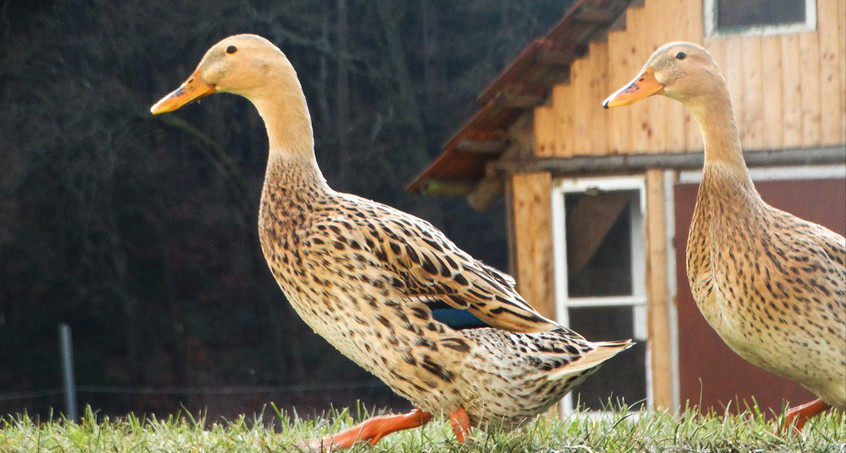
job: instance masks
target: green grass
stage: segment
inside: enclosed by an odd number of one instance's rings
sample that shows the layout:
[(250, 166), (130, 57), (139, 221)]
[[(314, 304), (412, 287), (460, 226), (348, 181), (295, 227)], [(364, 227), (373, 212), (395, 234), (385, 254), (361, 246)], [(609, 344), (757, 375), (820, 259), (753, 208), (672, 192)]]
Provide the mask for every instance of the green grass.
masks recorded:
[[(703, 415), (690, 411), (675, 415), (665, 411), (649, 411), (637, 414), (621, 410), (605, 417), (590, 417), (583, 414), (574, 414), (564, 419), (544, 418), (510, 433), (474, 431), (473, 437), (463, 444), (456, 443), (447, 421), (438, 419), (420, 429), (405, 431), (388, 436), (375, 447), (357, 446), (352, 452), (538, 452), (581, 453), (604, 452), (810, 452), (846, 453), (846, 414), (828, 413), (810, 420), (801, 434), (775, 435), (775, 429), (781, 418), (765, 417), (757, 408), (740, 415)], [(303, 419), (276, 410), (272, 405), (264, 414), (253, 418), (242, 417), (235, 420), (212, 422), (190, 416), (140, 419), (135, 416), (117, 419), (102, 417), (88, 409), (79, 424), (59, 419), (38, 422), (25, 415), (3, 418), (0, 422), (0, 452), (272, 452), (299, 451), (295, 445), (306, 439), (318, 437), (348, 427), (367, 414), (353, 416), (346, 410), (334, 412), (327, 418)]]

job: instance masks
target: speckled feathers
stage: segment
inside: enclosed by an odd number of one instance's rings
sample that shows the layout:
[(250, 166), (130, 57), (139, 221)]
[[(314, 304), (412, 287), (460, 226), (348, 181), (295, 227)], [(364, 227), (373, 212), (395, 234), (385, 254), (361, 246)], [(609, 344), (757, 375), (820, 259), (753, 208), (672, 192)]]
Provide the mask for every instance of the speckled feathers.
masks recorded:
[[(550, 407), (603, 362), (631, 346), (631, 341), (593, 343), (539, 314), (517, 293), (513, 279), (468, 256), (428, 222), (387, 206), (349, 194), (336, 192), (327, 185), (315, 160), (311, 123), (305, 98), (293, 67), (281, 51), (267, 40), (251, 35), (237, 35), (225, 39), (211, 48), (186, 83), (153, 106), (153, 114), (174, 110), (192, 100), (218, 91), (242, 95), (254, 104), (268, 129), (269, 153), (259, 217), (259, 235), (264, 255), (272, 273), (295, 310), (310, 327), (348, 357), (387, 383), (392, 389), (429, 413), (461, 414), (464, 409), (471, 425), (494, 424), (512, 428)], [(469, 313), (480, 325), (459, 327), (433, 315), (433, 309)]]

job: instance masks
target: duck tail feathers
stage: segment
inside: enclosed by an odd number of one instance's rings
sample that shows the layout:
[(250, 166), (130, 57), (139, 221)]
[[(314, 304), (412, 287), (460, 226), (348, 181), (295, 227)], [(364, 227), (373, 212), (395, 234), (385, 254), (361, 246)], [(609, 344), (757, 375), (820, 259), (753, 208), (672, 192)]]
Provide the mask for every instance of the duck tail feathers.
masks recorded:
[(597, 367), (621, 352), (630, 348), (636, 343), (630, 339), (624, 340), (596, 342), (590, 342), (593, 349), (583, 354), (582, 357), (570, 363), (562, 369), (547, 376), (548, 380), (554, 381), (559, 380), (571, 374), (582, 373), (586, 371)]

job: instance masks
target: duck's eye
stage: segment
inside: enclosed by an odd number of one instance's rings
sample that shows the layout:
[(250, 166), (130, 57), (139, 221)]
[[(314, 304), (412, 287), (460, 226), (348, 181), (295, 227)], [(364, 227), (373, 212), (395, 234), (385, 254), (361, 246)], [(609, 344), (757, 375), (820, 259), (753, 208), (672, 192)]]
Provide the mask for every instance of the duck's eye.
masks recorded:
[(229, 54), (233, 54), (237, 51), (237, 47), (232, 45), (228, 47), (227, 46), (226, 53)]
[(686, 54), (686, 53), (681, 51), (677, 53), (675, 57), (676, 59), (681, 60), (685, 59), (687, 55)]

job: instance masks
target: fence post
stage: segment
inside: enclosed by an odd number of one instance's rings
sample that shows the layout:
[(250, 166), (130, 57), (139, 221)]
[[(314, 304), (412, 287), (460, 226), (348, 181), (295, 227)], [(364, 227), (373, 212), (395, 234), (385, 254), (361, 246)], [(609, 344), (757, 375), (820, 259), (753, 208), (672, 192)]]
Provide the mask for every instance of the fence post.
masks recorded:
[(65, 395), (66, 416), (69, 421), (78, 422), (77, 399), (74, 376), (73, 357), (71, 331), (70, 326), (64, 322), (60, 326), (60, 345), (62, 366), (63, 382), (63, 387)]

